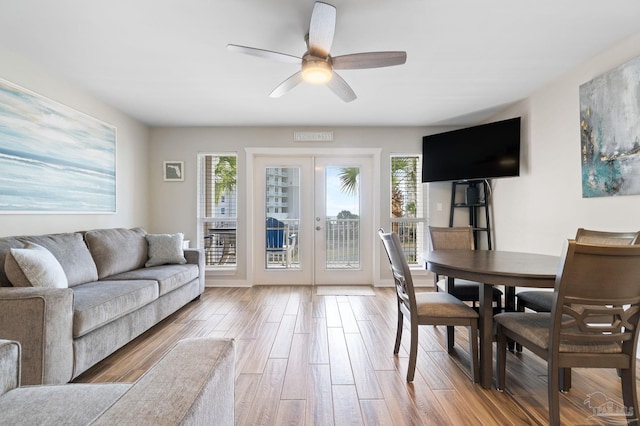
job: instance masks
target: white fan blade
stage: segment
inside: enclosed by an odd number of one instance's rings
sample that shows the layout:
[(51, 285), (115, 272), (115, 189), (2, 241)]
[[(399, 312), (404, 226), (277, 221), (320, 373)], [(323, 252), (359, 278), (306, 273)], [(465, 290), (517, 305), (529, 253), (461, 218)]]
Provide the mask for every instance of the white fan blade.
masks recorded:
[(325, 59), (329, 54), (332, 44), (334, 36), (336, 19), (336, 11), (335, 7), (329, 4), (321, 2), (316, 2), (313, 9), (309, 29), (308, 47), (311, 54)]
[(301, 62), (301, 58), (294, 56), (282, 53), (261, 49), (231, 44), (227, 44), (227, 48), (229, 51), (246, 54), (259, 57), (275, 60), (282, 62), (300, 64)]
[(273, 98), (280, 97), (290, 90), (292, 89), (303, 81), (301, 70), (288, 78), (275, 88), (268, 96)]
[(326, 84), (333, 92), (345, 102), (350, 102), (356, 99), (357, 97), (355, 93), (342, 77), (340, 77), (337, 73), (333, 72), (331, 80)]
[(336, 69), (359, 69), (385, 67), (390, 66), (401, 65), (406, 62), (406, 52), (402, 51), (388, 51), (384, 52), (372, 52), (352, 54), (334, 57), (332, 58), (333, 68)]

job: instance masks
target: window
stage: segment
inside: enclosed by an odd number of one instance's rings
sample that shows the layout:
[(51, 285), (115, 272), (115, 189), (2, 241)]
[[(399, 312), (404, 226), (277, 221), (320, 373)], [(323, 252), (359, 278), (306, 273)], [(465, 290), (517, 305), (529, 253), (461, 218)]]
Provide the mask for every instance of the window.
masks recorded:
[(391, 206), (391, 225), (392, 231), (397, 233), (401, 239), (409, 266), (420, 266), (424, 228), (424, 222), (422, 200), (421, 169), (421, 160), (419, 155), (392, 155), (390, 164), (391, 174), (390, 190)]
[(236, 267), (236, 239), (237, 217), (237, 154), (198, 154), (198, 163), (199, 186), (198, 193), (198, 247), (204, 248), (206, 266), (214, 269)]

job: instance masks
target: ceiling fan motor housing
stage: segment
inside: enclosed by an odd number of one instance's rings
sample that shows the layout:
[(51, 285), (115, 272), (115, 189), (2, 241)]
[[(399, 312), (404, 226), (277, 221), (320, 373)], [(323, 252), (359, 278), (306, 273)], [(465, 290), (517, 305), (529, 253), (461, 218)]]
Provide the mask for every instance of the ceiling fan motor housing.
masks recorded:
[(330, 56), (322, 58), (309, 54), (305, 54), (302, 59), (302, 76), (305, 81), (314, 84), (322, 84), (331, 80), (332, 74), (332, 65)]
[(314, 5), (309, 26), (309, 30), (305, 37), (307, 50), (302, 58), (293, 55), (256, 48), (229, 44), (228, 49), (237, 52), (295, 64), (301, 64), (301, 69), (279, 84), (268, 96), (278, 98), (304, 81), (315, 84), (324, 84), (345, 102), (351, 102), (357, 98), (354, 92), (346, 81), (333, 70), (376, 68), (404, 64), (406, 60), (406, 52), (393, 51), (385, 52), (367, 52), (343, 55), (332, 57), (330, 52), (333, 41), (336, 23), (336, 8), (332, 5), (317, 0)]

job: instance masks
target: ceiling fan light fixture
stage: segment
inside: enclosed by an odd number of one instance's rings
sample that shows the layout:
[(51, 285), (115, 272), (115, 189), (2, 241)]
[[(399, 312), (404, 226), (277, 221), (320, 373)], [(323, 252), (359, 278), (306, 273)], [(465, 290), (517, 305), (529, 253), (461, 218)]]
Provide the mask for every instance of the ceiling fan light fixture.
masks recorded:
[(330, 81), (332, 77), (332, 67), (327, 61), (323, 60), (307, 60), (303, 61), (302, 68), (302, 78), (307, 82), (314, 84), (322, 84), (326, 83)]
[(326, 84), (331, 91), (345, 102), (350, 102), (356, 99), (356, 95), (349, 85), (335, 70), (364, 69), (385, 67), (404, 64), (406, 60), (406, 51), (389, 51), (354, 53), (334, 57), (330, 54), (336, 26), (336, 7), (321, 0), (314, 3), (308, 31), (304, 37), (307, 49), (302, 57), (256, 48), (231, 44), (227, 45), (228, 50), (250, 55), (301, 65), (301, 69), (290, 76), (281, 83), (268, 95), (274, 99), (281, 96), (303, 82), (319, 85)]

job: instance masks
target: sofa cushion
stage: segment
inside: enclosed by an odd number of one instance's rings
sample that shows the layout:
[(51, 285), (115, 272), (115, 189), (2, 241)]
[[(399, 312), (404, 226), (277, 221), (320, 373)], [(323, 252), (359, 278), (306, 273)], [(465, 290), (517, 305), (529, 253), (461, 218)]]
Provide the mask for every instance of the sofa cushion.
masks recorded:
[(156, 280), (159, 285), (159, 295), (161, 296), (170, 292), (188, 283), (199, 276), (199, 269), (198, 265), (192, 264), (185, 264), (181, 265), (165, 265), (139, 269), (127, 272), (109, 277), (109, 280)]
[(156, 281), (148, 280), (136, 280), (126, 281), (101, 281), (84, 284), (73, 288), (74, 294), (73, 337), (76, 338), (129, 313), (149, 303), (158, 298), (158, 285)]
[(5, 260), (5, 271), (12, 284), (17, 287), (41, 287), (64, 288), (68, 287), (68, 282), (65, 273), (60, 264), (50, 251), (39, 245), (31, 243), (26, 243), (24, 248), (11, 248)]
[(144, 267), (148, 255), (147, 242), (145, 238), (146, 232), (143, 228), (128, 229), (120, 228), (104, 229), (87, 231), (84, 237), (89, 250), (97, 268), (98, 279), (103, 279), (112, 275)]
[(197, 338), (188, 338), (180, 341), (134, 384), (128, 392), (91, 424), (96, 426), (129, 425), (205, 425), (234, 426), (235, 365), (236, 351), (234, 341), (229, 339)]
[(18, 237), (21, 241), (34, 243), (44, 247), (52, 253), (60, 263), (66, 275), (69, 287), (84, 283), (95, 281), (97, 278), (97, 273), (96, 266), (83, 240), (81, 233), (65, 233), (63, 234), (54, 234), (38, 236), (32, 236)]
[(149, 258), (146, 262), (144, 266), (149, 267), (167, 264), (182, 264), (186, 263), (183, 250), (183, 233), (177, 233), (175, 234), (147, 234), (146, 239), (148, 243), (148, 250)]
[(15, 341), (0, 339), (0, 397), (7, 392), (18, 387), (20, 383), (20, 371), (21, 347), (19, 342)]
[(49, 386), (28, 386), (15, 389), (0, 398), (1, 423), (9, 425), (87, 425), (115, 402), (130, 389), (132, 385), (128, 383), (111, 383), (109, 384), (69, 384)]

